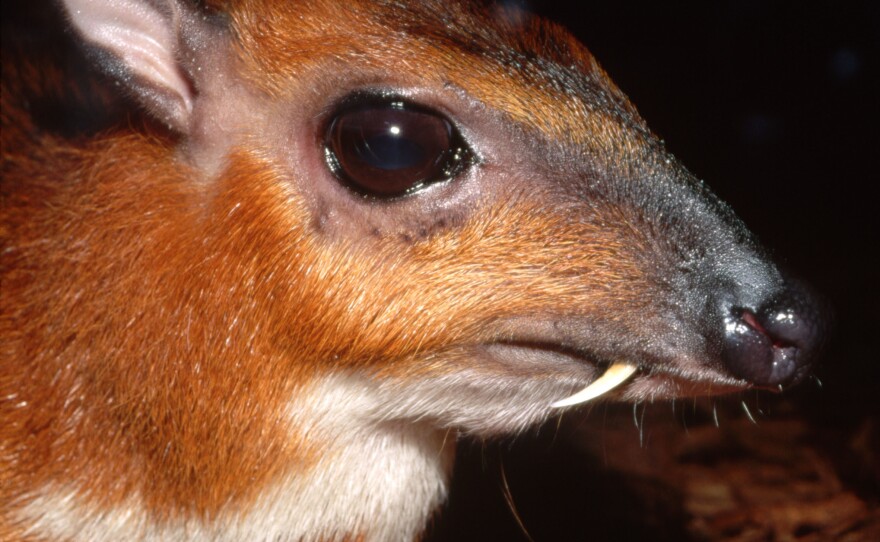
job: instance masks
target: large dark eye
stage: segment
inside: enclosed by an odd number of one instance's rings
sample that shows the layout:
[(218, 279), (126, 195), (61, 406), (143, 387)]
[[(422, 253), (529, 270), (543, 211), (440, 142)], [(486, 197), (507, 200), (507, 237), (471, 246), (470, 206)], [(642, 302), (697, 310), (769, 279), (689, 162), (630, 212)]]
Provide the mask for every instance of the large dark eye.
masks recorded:
[(382, 103), (370, 103), (344, 109), (331, 120), (325, 139), (327, 161), (335, 175), (360, 193), (381, 197), (392, 197), (407, 194), (429, 184), (451, 179), (459, 173), (467, 163), (470, 154), (466, 145), (451, 123), (438, 113), (399, 101), (390, 101)]

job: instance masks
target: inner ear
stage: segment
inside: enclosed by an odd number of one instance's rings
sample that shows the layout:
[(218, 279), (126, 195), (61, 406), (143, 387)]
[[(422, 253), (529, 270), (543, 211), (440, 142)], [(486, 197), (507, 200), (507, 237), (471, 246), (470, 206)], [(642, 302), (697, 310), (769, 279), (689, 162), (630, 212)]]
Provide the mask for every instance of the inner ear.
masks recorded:
[(102, 68), (123, 84), (150, 113), (176, 131), (183, 133), (188, 131), (196, 92), (190, 76), (181, 62), (184, 44), (181, 33), (188, 20), (193, 18), (192, 9), (175, 0), (64, 0), (65, 7), (74, 28), (83, 39), (98, 52), (97, 57)]

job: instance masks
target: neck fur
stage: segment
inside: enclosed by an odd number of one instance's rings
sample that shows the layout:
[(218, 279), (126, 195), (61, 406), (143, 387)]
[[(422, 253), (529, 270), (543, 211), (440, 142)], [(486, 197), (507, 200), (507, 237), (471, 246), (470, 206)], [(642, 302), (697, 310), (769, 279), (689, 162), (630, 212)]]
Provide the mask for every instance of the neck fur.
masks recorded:
[(331, 378), (303, 393), (291, 406), (291, 418), (321, 450), (317, 462), (307, 471), (293, 473), (279, 480), (246, 510), (224, 513), (209, 522), (190, 520), (157, 525), (144, 515), (136, 497), (112, 510), (91, 509), (78, 499), (75, 492), (56, 487), (46, 488), (22, 510), (21, 518), (34, 525), (29, 534), (54, 539), (96, 542), (123, 540), (159, 541), (164, 540), (228, 542), (243, 540), (266, 541), (359, 541), (414, 540), (419, 536), (431, 515), (446, 498), (448, 480), (454, 457), (455, 436), (427, 423), (413, 423), (383, 419), (379, 413), (385, 409), (385, 402), (368, 383), (357, 379)]

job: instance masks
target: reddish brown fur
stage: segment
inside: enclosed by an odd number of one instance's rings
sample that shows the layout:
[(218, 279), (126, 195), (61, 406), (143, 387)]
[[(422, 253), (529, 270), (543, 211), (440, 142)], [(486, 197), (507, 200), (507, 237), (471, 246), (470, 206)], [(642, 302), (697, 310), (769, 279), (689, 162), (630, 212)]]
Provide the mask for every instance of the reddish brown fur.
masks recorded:
[[(98, 509), (119, 505), (138, 489), (154, 518), (215, 517), (230, 504), (245, 509), (280, 474), (307, 470), (321, 452), (321, 443), (302, 439), (284, 413), (289, 397), (326, 372), (352, 367), (394, 378), (453, 372), (472, 347), (505, 337), (497, 322), (522, 314), (602, 317), (625, 330), (639, 325), (628, 316), (652, 310), (653, 289), (640, 259), (651, 241), (634, 218), (618, 207), (599, 208), (595, 221), (580, 221), (578, 209), (546, 208), (536, 194), (507, 193), (479, 213), (458, 218), (459, 223), (428, 227), (413, 240), (386, 231), (359, 240), (321, 235), (309, 198), (284, 180), (289, 173), (284, 156), (257, 141), (239, 143), (214, 179), (181, 156), (173, 137), (134, 121), (91, 140), (64, 140), (47, 133), (34, 142), (28, 114), (4, 86), (3, 168), (0, 271), (2, 275), (0, 402), (0, 459), (17, 463), (15, 471), (0, 468), (0, 511), (16, 511), (34, 488), (63, 484)], [(230, 61), (258, 101), (270, 104), (322, 99), (333, 91), (337, 69), (357, 58), (364, 81), (404, 70), (407, 84), (440, 87), (449, 82), (492, 109), (564, 146), (588, 147), (602, 161), (649, 152), (652, 144), (638, 116), (581, 46), (552, 24), (512, 15), (504, 20), (486, 9), (433, 6), (457, 23), (413, 26), (424, 18), (363, 2), (247, 2), (229, 5), (239, 57)], [(503, 40), (511, 52), (546, 51), (552, 41), (551, 60), (602, 81), (608, 105), (568, 96), (522, 66), (483, 62), (480, 55)], [(267, 27), (288, 29), (282, 40), (260, 31)], [(467, 57), (456, 37), (466, 41), (474, 51)], [(33, 77), (26, 65), (19, 78)]]
[[(25, 188), (8, 195), (5, 223), (11, 241), (4, 257), (4, 344), (10, 359), (25, 360), (4, 372), (9, 390), (28, 380), (34, 387), (16, 389), (5, 442), (25, 442), (31, 451), (35, 434), (45, 451), (20, 455), (30, 466), (28, 480), (15, 480), (11, 486), (38, 487), (64, 472), (88, 483), (85, 494), (103, 505), (122, 498), (132, 489), (119, 481), (150, 479), (148, 503), (166, 513), (188, 507), (208, 515), (230, 499), (249, 499), (281, 468), (305, 468), (310, 451), (304, 443), (289, 443), (290, 427), (280, 418), (285, 398), (329, 360), (362, 367), (382, 362), (381, 371), (395, 373), (452, 369), (419, 364), (419, 357), (455, 342), (476, 344), (487, 339), (481, 321), (504, 316), (547, 310), (548, 306), (589, 307), (593, 311), (613, 302), (615, 312), (632, 294), (627, 287), (638, 279), (637, 270), (622, 267), (620, 244), (604, 238), (578, 261), (565, 260), (567, 249), (588, 236), (544, 212), (512, 206), (476, 219), (465, 228), (441, 234), (400, 254), (398, 240), (378, 240), (380, 251), (353, 248), (353, 256), (290, 227), (302, 222), (295, 207), (278, 208), (277, 201), (290, 201), (290, 194), (279, 194), (271, 164), (260, 163), (241, 151), (210, 195), (193, 190), (185, 169), (170, 160), (162, 140), (141, 135), (107, 139), (85, 149), (46, 148), (41, 155), (8, 171), (9, 179), (30, 179)], [(43, 167), (46, 162), (88, 180), (59, 189)], [(609, 300), (596, 299), (595, 286), (581, 279), (582, 269), (591, 269), (597, 285), (622, 284)], [(534, 283), (531, 295), (525, 298), (503, 288), (513, 277)], [(229, 448), (204, 454), (204, 442), (226, 443)], [(486, 287), (476, 297), (471, 289), (475, 273)], [(553, 282), (540, 276), (545, 268), (556, 268)], [(380, 284), (369, 291), (376, 299), (364, 296), (361, 284)], [(126, 156), (125, 162), (105, 163), (106, 156)], [(181, 441), (180, 449), (166, 450), (163, 442)], [(397, 268), (388, 278), (383, 263), (389, 261)], [(123, 340), (105, 330), (126, 329)], [(346, 268), (329, 283), (328, 271)], [(448, 279), (439, 285), (432, 279), (442, 272)], [(511, 235), (521, 238), (521, 246), (510, 246)], [(133, 449), (150, 451), (144, 458), (132, 453)], [(205, 238), (191, 236), (192, 231), (206, 231)], [(77, 332), (58, 335), (61, 328)], [(176, 363), (182, 357), (196, 363)]]

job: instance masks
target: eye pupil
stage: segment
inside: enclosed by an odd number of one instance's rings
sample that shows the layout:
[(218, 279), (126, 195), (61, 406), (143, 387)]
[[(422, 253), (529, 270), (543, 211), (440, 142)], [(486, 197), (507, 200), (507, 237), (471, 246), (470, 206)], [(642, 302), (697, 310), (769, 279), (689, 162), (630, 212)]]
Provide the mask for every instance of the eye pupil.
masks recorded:
[(466, 147), (450, 122), (439, 114), (399, 102), (373, 103), (343, 110), (334, 117), (329, 125), (325, 141), (328, 162), (335, 175), (358, 192), (372, 196), (389, 197), (404, 195), (426, 185), (450, 179), (461, 171)]
[[(417, 167), (424, 162), (425, 150), (415, 141), (407, 136), (399, 125), (389, 125), (386, 130), (370, 137), (363, 133), (351, 138), (356, 141), (354, 150), (365, 164), (379, 169), (392, 171), (409, 169)], [(349, 138), (353, 134), (348, 134)]]

